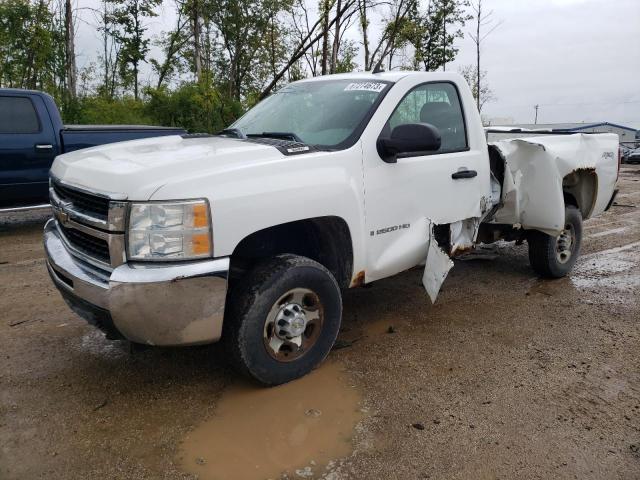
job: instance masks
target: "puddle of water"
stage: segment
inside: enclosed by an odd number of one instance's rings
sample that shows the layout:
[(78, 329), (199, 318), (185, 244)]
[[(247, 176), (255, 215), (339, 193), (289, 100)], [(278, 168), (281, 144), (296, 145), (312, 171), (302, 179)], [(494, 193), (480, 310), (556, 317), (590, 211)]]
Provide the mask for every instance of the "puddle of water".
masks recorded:
[(217, 404), (214, 416), (186, 436), (182, 443), (178, 460), (183, 469), (205, 480), (241, 479), (248, 480), (279, 479), (284, 472), (291, 478), (317, 478), (325, 473), (330, 462), (348, 455), (352, 452), (352, 437), (355, 425), (361, 420), (360, 393), (350, 385), (339, 363), (327, 362), (307, 376), (287, 384), (271, 388), (262, 388), (246, 383), (239, 383), (226, 389)]

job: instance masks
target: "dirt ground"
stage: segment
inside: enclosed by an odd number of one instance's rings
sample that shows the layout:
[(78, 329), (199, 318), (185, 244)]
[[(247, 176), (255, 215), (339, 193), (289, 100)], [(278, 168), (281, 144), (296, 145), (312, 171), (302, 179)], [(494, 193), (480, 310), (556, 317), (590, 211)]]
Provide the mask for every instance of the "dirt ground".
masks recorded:
[[(640, 475), (640, 166), (623, 166), (619, 204), (600, 217), (586, 222), (582, 254), (573, 275), (561, 280), (541, 281), (530, 270), (525, 245), (499, 244), (475, 259), (457, 260), (435, 305), (431, 305), (420, 283), (421, 271), (417, 269), (345, 294), (343, 329), (328, 365), (339, 364), (343, 376), (325, 370), (319, 381), (307, 381), (306, 387), (282, 391), (272, 399), (280, 413), (255, 421), (255, 434), (288, 423), (289, 404), (299, 402), (306, 413), (315, 412), (313, 389), (355, 388), (361, 411), (349, 436), (335, 440), (349, 442), (349, 452), (314, 476), (335, 479), (639, 479)], [(0, 216), (0, 479), (123, 479), (196, 478), (180, 450), (190, 433), (228, 411), (241, 418), (230, 396), (244, 382), (226, 367), (219, 346), (131, 351), (125, 342), (111, 342), (69, 311), (47, 276), (40, 242), (45, 214)], [(198, 458), (198, 463), (221, 466), (211, 474), (224, 479), (226, 457), (212, 451), (210, 458)], [(314, 438), (311, 434), (295, 448), (308, 449), (307, 459), (314, 459)], [(243, 437), (234, 434), (233, 424), (223, 432), (243, 450)], [(289, 473), (289, 478), (303, 478), (309, 470)], [(250, 397), (251, 385), (240, 389)], [(223, 431), (213, 427), (210, 436)]]

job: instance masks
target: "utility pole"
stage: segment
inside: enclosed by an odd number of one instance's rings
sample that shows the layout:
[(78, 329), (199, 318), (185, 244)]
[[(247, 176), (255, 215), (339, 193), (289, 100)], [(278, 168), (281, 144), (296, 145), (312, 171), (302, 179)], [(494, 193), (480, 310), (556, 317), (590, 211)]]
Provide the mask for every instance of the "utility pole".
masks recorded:
[(535, 117), (534, 124), (537, 124), (538, 114), (539, 105), (537, 103), (534, 107), (535, 113)]

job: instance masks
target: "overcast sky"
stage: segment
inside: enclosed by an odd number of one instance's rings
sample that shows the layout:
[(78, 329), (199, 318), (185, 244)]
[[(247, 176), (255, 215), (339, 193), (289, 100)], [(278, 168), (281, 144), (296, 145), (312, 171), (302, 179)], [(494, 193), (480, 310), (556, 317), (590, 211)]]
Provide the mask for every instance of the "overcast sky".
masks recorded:
[[(539, 104), (538, 123), (607, 121), (640, 128), (640, 0), (484, 0), (483, 7), (494, 11), (494, 18), (503, 23), (484, 41), (482, 55), (482, 68), (488, 72), (487, 80), (496, 97), (495, 101), (486, 105), (482, 113), (491, 118), (510, 118), (519, 123), (534, 123), (534, 105)], [(77, 35), (79, 67), (95, 59), (100, 43), (94, 27), (80, 22)], [(475, 46), (467, 36), (459, 42), (460, 52), (455, 62), (447, 65), (447, 70), (456, 70), (462, 65), (475, 63)], [(173, 26), (174, 17), (172, 1), (165, 1), (160, 17), (153, 19), (149, 33), (158, 33)], [(78, 0), (78, 7), (95, 6), (95, 0)], [(349, 37), (356, 38), (359, 32), (354, 28)], [(466, 34), (471, 28), (470, 24), (465, 29)], [(82, 16), (88, 15), (84, 9)]]
[[(491, 117), (511, 117), (520, 123), (534, 123), (534, 104), (540, 104), (538, 123), (596, 121), (607, 121), (640, 128), (640, 0), (484, 0), (503, 23), (486, 39), (482, 54), (484, 66), (488, 72), (488, 81), (498, 100), (486, 106), (486, 114)], [(460, 42), (460, 54), (454, 65), (474, 64), (474, 46), (470, 39)]]

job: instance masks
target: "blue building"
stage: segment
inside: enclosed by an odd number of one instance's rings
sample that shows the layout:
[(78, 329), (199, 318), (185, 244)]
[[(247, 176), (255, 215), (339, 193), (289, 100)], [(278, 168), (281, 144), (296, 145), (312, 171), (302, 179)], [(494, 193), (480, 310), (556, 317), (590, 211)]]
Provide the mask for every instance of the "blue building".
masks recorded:
[(629, 144), (635, 142), (640, 142), (640, 130), (630, 127), (608, 122), (600, 122), (596, 123), (566, 123), (538, 124), (530, 124), (500, 125), (505, 127), (531, 129), (546, 129), (567, 132), (614, 133), (618, 134), (620, 141)]

